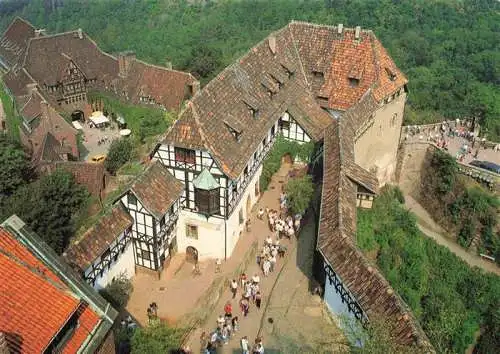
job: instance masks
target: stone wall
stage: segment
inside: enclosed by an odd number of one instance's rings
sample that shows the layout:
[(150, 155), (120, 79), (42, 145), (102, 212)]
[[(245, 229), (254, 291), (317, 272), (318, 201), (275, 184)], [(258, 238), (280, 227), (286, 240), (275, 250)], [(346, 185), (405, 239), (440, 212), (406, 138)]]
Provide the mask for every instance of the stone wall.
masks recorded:
[(375, 172), (380, 184), (395, 181), (396, 161), (401, 131), (406, 95), (403, 93), (390, 102), (378, 108), (373, 117), (372, 125), (355, 141), (355, 162), (364, 168)]

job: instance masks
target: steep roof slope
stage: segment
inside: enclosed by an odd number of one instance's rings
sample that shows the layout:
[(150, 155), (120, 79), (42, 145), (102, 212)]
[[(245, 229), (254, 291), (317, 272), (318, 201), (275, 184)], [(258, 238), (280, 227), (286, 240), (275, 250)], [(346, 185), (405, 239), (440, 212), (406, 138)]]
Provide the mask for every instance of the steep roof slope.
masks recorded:
[(344, 28), (340, 29), (337, 27), (299, 22), (292, 22), (290, 25), (300, 57), (304, 67), (304, 71), (314, 93), (324, 107), (337, 110), (346, 110), (359, 100), (369, 89), (373, 89), (375, 99), (379, 101), (394, 93), (407, 83), (407, 79), (394, 63), (372, 31), (360, 30), (358, 39), (356, 36), (356, 30), (351, 28)]
[(75, 31), (62, 33), (35, 38), (31, 39), (28, 46), (24, 62), (24, 67), (29, 73), (41, 86), (45, 85), (55, 85), (58, 81), (62, 81), (66, 69), (72, 60), (83, 73), (87, 79), (91, 79), (98, 78), (102, 81), (109, 82), (118, 75), (118, 64), (115, 58), (101, 51), (95, 42), (83, 32)]
[(173, 204), (180, 196), (183, 190), (183, 184), (172, 175), (163, 164), (158, 161), (151, 164), (133, 183), (130, 189), (140, 201), (142, 205), (158, 219), (162, 218)]
[[(309, 94), (298, 56), (289, 27), (285, 27), (257, 45), (237, 62), (226, 68), (194, 97), (175, 125), (167, 134), (165, 142), (178, 143), (188, 146), (205, 146), (219, 162), (224, 172), (232, 178), (237, 178), (242, 172), (250, 156), (254, 153), (269, 129), (275, 124), (277, 117), (289, 109), (293, 112), (292, 116), (306, 131), (314, 139), (321, 140), (323, 130), (330, 124), (331, 118), (315, 104), (314, 98)], [(232, 131), (238, 131), (238, 137), (233, 136)]]
[(15, 336), (6, 337), (10, 350), (17, 352), (36, 353), (43, 352), (66, 323), (69, 318), (77, 311), (81, 325), (77, 328), (71, 340), (66, 345), (63, 351), (69, 353), (77, 351), (100, 320), (97, 314), (90, 309), (76, 297), (72, 295), (71, 291), (57, 276), (35, 257), (4, 228), (0, 228), (0, 314), (0, 331), (6, 333), (14, 333)]
[(20, 18), (15, 18), (4, 33), (0, 41), (0, 61), (2, 57), (9, 68), (17, 64), (22, 64), (22, 62), (29, 39), (35, 37), (35, 28), (28, 22)]
[(65, 253), (65, 258), (71, 263), (77, 265), (80, 269), (84, 270), (112, 244), (118, 236), (133, 224), (133, 218), (125, 211), (121, 205), (118, 204), (114, 206), (96, 222), (96, 224), (89, 228), (78, 241), (71, 245)]

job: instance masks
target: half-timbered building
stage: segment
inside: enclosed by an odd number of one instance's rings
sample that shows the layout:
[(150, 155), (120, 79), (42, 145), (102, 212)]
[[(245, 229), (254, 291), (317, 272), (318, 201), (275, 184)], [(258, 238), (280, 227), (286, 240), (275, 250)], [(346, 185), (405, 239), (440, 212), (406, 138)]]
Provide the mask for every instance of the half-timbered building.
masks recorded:
[(96, 224), (90, 228), (70, 246), (64, 254), (66, 260), (80, 271), (83, 276), (84, 280), (97, 289), (105, 288), (113, 279), (123, 276), (129, 278), (135, 274), (135, 267), (133, 247), (132, 243), (131, 230), (134, 220), (122, 206), (118, 204), (113, 206), (110, 211), (105, 211)]
[(164, 166), (157, 162), (151, 164), (132, 184), (118, 200), (126, 209), (134, 220), (131, 230), (133, 245), (134, 260), (136, 265), (154, 271), (160, 271), (176, 250), (176, 228), (179, 215), (179, 201), (183, 188), (183, 184), (173, 177)]

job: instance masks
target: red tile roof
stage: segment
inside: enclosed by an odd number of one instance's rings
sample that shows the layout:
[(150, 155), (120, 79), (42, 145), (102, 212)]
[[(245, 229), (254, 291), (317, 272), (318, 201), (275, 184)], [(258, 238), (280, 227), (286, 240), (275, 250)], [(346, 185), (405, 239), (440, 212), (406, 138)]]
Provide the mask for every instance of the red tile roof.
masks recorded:
[(0, 228), (0, 332), (16, 334), (7, 338), (9, 347), (25, 353), (40, 353), (45, 349), (71, 316), (78, 310), (80, 315), (79, 324), (72, 338), (66, 345), (65, 352), (75, 353), (97, 324), (99, 319), (95, 313), (71, 293), (70, 289), (49, 269), (20, 243), (4, 228)]
[(345, 111), (358, 101), (371, 87), (374, 91), (374, 97), (379, 102), (399, 89), (407, 83), (407, 79), (397, 67), (372, 31), (361, 30), (358, 40), (355, 36), (355, 29), (345, 27), (339, 34), (337, 27), (299, 22), (292, 22), (290, 26), (302, 61), (305, 73), (313, 91), (317, 96), (328, 99), (326, 107), (332, 109)]

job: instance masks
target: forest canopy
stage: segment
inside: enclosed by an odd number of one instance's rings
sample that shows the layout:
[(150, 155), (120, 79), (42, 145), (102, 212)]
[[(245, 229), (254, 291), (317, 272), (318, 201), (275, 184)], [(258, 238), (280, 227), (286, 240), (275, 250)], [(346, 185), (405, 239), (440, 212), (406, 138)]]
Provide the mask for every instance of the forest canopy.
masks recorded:
[(124, 0), (97, 0), (89, 1), (67, 0), (34, 0), (30, 1), (9, 0), (0, 2), (0, 29), (5, 29), (16, 14), (25, 18), (36, 26), (52, 32), (81, 28), (90, 34), (105, 51), (114, 52), (133, 49), (140, 59), (162, 65), (172, 61), (175, 68), (187, 70), (199, 75), (204, 83), (270, 33), (284, 26), (293, 19), (333, 25), (340, 23), (350, 27), (359, 25), (374, 31), (399, 66), (409, 78), (409, 92), (406, 119), (407, 123), (438, 121), (444, 118), (479, 117), (488, 137), (494, 140), (500, 138), (500, 2), (493, 0), (332, 0), (268, 0), (224, 1), (150, 0), (146, 1)]

